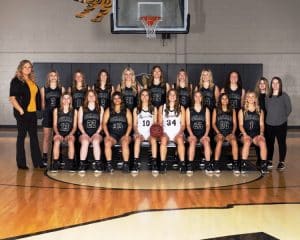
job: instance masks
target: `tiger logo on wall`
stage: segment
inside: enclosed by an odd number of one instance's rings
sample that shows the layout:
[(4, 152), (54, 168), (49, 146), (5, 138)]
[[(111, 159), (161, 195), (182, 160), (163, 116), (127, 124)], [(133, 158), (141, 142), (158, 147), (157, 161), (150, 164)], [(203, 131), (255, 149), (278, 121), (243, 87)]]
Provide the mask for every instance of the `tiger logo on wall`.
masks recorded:
[(90, 20), (93, 22), (101, 22), (104, 17), (111, 11), (112, 5), (112, 1), (110, 0), (74, 0), (74, 1), (82, 3), (86, 5), (86, 6), (83, 11), (80, 12), (75, 15), (78, 18), (82, 18), (89, 14), (89, 13), (93, 11), (97, 8), (101, 8), (100, 9), (97, 15), (92, 19)]

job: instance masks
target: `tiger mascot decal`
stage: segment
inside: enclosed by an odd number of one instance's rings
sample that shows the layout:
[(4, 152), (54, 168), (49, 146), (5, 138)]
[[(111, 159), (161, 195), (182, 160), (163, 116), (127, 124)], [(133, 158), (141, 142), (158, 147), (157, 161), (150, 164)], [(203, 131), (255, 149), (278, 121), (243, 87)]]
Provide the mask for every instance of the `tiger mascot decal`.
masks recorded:
[(93, 22), (101, 22), (104, 17), (105, 16), (111, 11), (112, 5), (112, 1), (110, 0), (74, 0), (74, 1), (82, 3), (86, 5), (86, 6), (82, 12), (76, 14), (75, 16), (78, 18), (82, 18), (89, 14), (89, 13), (93, 11), (98, 7), (100, 8), (99, 13), (92, 19), (90, 20)]

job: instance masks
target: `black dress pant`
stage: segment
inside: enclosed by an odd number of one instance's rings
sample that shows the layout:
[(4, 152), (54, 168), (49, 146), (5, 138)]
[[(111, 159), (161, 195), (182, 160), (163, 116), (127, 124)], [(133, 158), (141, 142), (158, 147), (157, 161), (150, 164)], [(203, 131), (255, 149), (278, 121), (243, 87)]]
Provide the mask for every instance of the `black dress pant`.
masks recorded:
[(36, 168), (43, 165), (42, 164), (41, 157), (41, 153), (38, 140), (37, 131), (37, 119), (36, 112), (26, 112), (21, 116), (16, 116), (18, 133), (16, 147), (16, 156), (17, 166), (20, 167), (25, 167), (26, 165), (25, 142), (25, 140), (27, 132), (28, 132), (30, 139), (30, 146), (31, 154), (33, 165)]
[(277, 126), (266, 125), (266, 140), (268, 153), (267, 156), (267, 160), (272, 161), (274, 152), (275, 137), (277, 139), (279, 151), (279, 161), (284, 162), (285, 160), (287, 149), (286, 139), (287, 133), (287, 122), (286, 122), (281, 125)]

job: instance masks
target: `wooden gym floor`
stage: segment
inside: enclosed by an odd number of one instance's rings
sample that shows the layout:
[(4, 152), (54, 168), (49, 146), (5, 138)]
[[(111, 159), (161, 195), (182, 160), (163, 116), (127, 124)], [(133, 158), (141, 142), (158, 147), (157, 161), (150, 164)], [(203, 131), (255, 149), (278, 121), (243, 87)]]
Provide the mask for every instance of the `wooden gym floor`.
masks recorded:
[[(242, 184), (209, 188), (171, 190), (165, 189), (133, 190), (90, 187), (56, 181), (46, 176), (43, 170), (33, 169), (29, 156), (28, 139), (26, 151), (29, 170), (17, 170), (15, 160), (15, 153), (16, 131), (8, 129), (0, 130), (0, 239), (29, 237), (31, 239), (152, 239), (203, 239), (238, 234), (262, 232), (275, 238), (246, 238), (250, 239), (299, 239), (300, 231), (298, 225), (300, 218), (300, 180), (299, 176), (300, 168), (299, 158), (300, 154), (300, 132), (294, 130), (288, 132), (288, 141), (287, 168), (283, 173), (276, 170), (278, 155), (276, 150), (274, 161), (274, 169), (267, 175), (250, 182)], [(233, 176), (226, 173), (229, 179)]]

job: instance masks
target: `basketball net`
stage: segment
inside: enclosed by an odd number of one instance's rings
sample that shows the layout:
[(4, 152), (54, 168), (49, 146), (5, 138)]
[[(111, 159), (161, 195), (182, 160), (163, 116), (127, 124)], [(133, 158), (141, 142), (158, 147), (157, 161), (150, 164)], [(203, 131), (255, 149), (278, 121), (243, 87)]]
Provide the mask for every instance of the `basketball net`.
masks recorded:
[(156, 37), (156, 30), (159, 20), (161, 20), (161, 17), (157, 16), (142, 16), (141, 15), (140, 20), (144, 26), (144, 27), (146, 31), (146, 37), (149, 39), (155, 39)]

